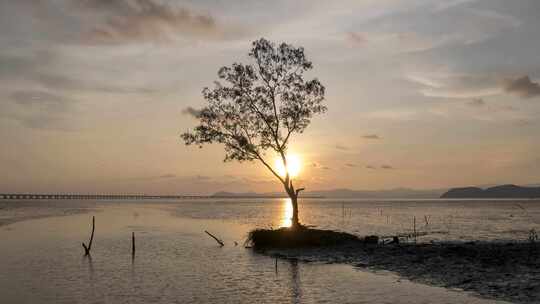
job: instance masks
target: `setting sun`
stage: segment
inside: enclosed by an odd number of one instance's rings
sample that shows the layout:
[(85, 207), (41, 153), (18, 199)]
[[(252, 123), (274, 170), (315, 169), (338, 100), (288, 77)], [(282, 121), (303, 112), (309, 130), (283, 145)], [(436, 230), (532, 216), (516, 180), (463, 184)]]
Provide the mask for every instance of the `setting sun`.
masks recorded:
[(280, 176), (285, 176), (287, 172), (289, 173), (290, 177), (294, 177), (293, 178), (298, 176), (301, 170), (301, 162), (300, 158), (297, 154), (293, 154), (291, 153), (286, 156), (287, 163), (287, 167), (286, 169), (281, 158), (277, 157), (275, 160), (275, 167), (277, 171)]

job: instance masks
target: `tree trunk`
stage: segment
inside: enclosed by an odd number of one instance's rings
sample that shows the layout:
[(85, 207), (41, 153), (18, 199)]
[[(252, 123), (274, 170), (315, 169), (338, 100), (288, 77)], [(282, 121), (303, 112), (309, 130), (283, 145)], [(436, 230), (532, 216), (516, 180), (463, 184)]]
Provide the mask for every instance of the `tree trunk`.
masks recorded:
[(293, 212), (292, 218), (291, 225), (292, 228), (296, 228), (300, 227), (300, 224), (298, 214), (298, 199), (297, 201), (298, 196), (296, 195), (288, 195), (290, 196)]

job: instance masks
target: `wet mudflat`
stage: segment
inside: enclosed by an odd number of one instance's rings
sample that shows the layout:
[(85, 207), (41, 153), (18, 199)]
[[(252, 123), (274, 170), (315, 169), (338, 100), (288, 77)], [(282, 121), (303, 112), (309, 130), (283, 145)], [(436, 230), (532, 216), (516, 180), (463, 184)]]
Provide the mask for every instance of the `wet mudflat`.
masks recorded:
[[(85, 213), (25, 220), (0, 227), (1, 250), (0, 255), (0, 292), (7, 303), (255, 303), (432, 303), (434, 298), (439, 303), (496, 303), (494, 299), (483, 299), (466, 292), (415, 283), (387, 271), (378, 273), (344, 264), (310, 263), (287, 259), (278, 259), (246, 249), (241, 245), (247, 234), (255, 225), (224, 216), (211, 218), (182, 215), (187, 207), (191, 213), (197, 207), (191, 203), (187, 205), (172, 203), (111, 203), (95, 205)], [(91, 256), (85, 258), (81, 242), (88, 240), (92, 215), (96, 215), (96, 230)], [(221, 247), (203, 231), (211, 231), (222, 239), (226, 246)], [(131, 256), (131, 232), (137, 236), (137, 249), (135, 257)], [(256, 213), (261, 206), (245, 208), (245, 203), (238, 204), (231, 207)], [(201, 206), (200, 214), (205, 214), (209, 205), (219, 213), (223, 212), (213, 204)], [(281, 210), (281, 203), (277, 202), (276, 210)]]

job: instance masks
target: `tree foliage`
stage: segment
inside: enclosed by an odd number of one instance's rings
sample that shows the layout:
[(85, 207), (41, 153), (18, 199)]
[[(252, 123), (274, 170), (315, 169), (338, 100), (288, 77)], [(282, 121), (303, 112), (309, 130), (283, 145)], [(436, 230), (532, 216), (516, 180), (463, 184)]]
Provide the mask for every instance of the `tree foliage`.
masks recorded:
[(253, 42), (249, 57), (253, 60), (253, 64), (236, 63), (219, 69), (218, 78), (213, 88), (205, 87), (202, 93), (208, 104), (196, 114), (199, 124), (191, 131), (180, 135), (187, 145), (195, 144), (200, 145), (214, 143), (225, 144), (225, 161), (248, 161), (259, 160), (277, 177), (287, 186), (290, 182), (288, 174), (284, 177), (280, 176), (276, 172), (264, 158), (266, 151), (271, 150), (281, 156), (286, 166), (286, 153), (290, 139), (294, 133), (302, 133), (309, 124), (313, 115), (326, 112), (326, 107), (323, 103), (324, 99), (325, 89), (318, 79), (304, 80), (304, 73), (312, 68), (312, 63), (306, 57), (303, 48), (284, 43), (277, 45), (265, 39), (260, 39)]

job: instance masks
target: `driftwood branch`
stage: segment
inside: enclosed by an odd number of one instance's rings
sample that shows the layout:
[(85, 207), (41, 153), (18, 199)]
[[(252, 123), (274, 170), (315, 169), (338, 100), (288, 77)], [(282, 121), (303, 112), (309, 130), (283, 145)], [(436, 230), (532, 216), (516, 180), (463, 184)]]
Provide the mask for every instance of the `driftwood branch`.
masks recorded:
[(306, 189), (304, 188), (300, 188), (296, 190), (296, 196), (298, 196), (299, 192), (300, 192)]
[(218, 238), (207, 231), (205, 229), (205, 233), (207, 234), (211, 237), (222, 247), (224, 246), (224, 243), (219, 239)]
[(92, 229), (90, 239), (88, 245), (86, 245), (83, 241), (82, 245), (85, 251), (85, 255), (89, 255), (90, 253), (91, 248), (93, 240), (95, 228), (95, 218), (93, 215), (92, 220)]

